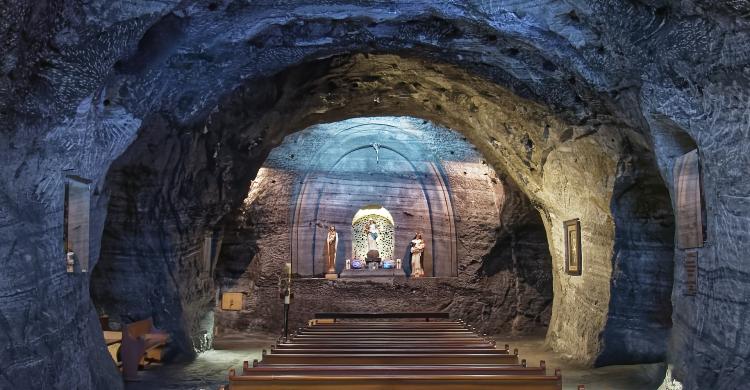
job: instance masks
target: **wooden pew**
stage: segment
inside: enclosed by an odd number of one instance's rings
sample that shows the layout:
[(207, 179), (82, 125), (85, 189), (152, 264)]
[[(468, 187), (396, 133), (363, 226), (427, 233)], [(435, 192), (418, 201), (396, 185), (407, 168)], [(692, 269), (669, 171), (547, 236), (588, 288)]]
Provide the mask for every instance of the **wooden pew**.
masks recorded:
[(449, 375), (445, 374), (437, 375), (390, 374), (386, 375), (379, 373), (368, 375), (364, 374), (338, 375), (287, 375), (281, 376), (273, 374), (267, 375), (237, 376), (234, 370), (230, 370), (230, 381), (232, 390), (284, 389), (288, 390), (295, 389), (318, 390), (340, 389), (377, 390), (387, 389), (404, 390), (470, 390), (503, 389), (526, 390), (562, 390), (562, 379), (558, 369), (554, 376), (540, 375), (487, 375), (481, 374)]
[(470, 365), (485, 364), (519, 364), (518, 354), (496, 354), (482, 353), (460, 354), (406, 354), (392, 353), (370, 354), (326, 354), (322, 355), (308, 354), (273, 354), (264, 355), (262, 362), (270, 364), (315, 365), (411, 365), (415, 364), (424, 365), (453, 365), (466, 364)]
[(422, 330), (400, 331), (328, 331), (306, 330), (301, 330), (295, 333), (296, 336), (308, 335), (311, 336), (322, 336), (337, 337), (341, 336), (348, 337), (378, 337), (383, 336), (403, 338), (413, 337), (417, 336), (422, 337), (468, 337), (466, 336), (477, 337), (477, 335), (470, 331), (452, 331)]
[(408, 337), (393, 337), (377, 335), (353, 337), (343, 336), (316, 336), (315, 335), (294, 335), (287, 340), (287, 343), (313, 343), (315, 342), (328, 344), (337, 342), (342, 343), (346, 343), (371, 342), (375, 341), (399, 343), (400, 342), (435, 342), (458, 343), (490, 343), (495, 340), (490, 340), (479, 337), (471, 336), (459, 336), (461, 337), (419, 335)]
[(428, 354), (478, 354), (476, 353), (505, 355), (509, 354), (508, 351), (502, 350), (457, 348), (455, 349), (450, 348), (436, 349), (412, 349), (408, 348), (402, 349), (389, 348), (373, 349), (354, 349), (350, 348), (346, 349), (327, 349), (323, 348), (319, 349), (299, 348), (294, 349), (280, 348), (282, 349), (272, 348), (271, 351), (272, 354), (313, 354), (317, 355), (338, 354)]
[[(456, 390), (495, 389), (541, 390), (562, 390), (562, 382), (559, 370), (552, 376), (547, 375), (544, 361), (537, 367), (527, 367), (525, 360), (519, 361), (517, 349), (510, 353), (508, 344), (504, 349), (495, 349), (495, 341), (477, 334), (473, 328), (460, 321), (420, 322), (390, 321), (351, 322), (315, 323), (300, 329), (288, 340), (281, 341), (268, 352), (264, 351), (262, 361), (254, 361), (251, 368), (245, 361), (241, 375), (230, 372), (231, 390), (284, 389), (360, 389), (364, 390), (401, 389), (431, 390), (442, 389)], [(411, 313), (407, 318), (415, 318), (426, 313)], [(358, 319), (360, 313), (347, 313)], [(371, 318), (381, 318), (378, 313)], [(404, 313), (389, 313), (397, 316)]]
[(301, 331), (309, 333), (331, 333), (336, 334), (347, 333), (356, 334), (379, 333), (396, 333), (405, 334), (425, 332), (430, 333), (437, 333), (441, 332), (448, 333), (474, 333), (467, 328), (367, 328), (345, 329), (328, 329), (316, 327), (310, 327), (306, 328), (302, 328)]
[(360, 373), (387, 373), (438, 374), (477, 374), (500, 375), (546, 375), (546, 361), (540, 361), (539, 367), (527, 367), (524, 359), (520, 365), (461, 366), (428, 366), (420, 365), (398, 366), (346, 366), (306, 365), (298, 366), (288, 365), (278, 366), (267, 364), (261, 366), (258, 361), (254, 360), (252, 366), (244, 360), (242, 375), (265, 375), (272, 373), (279, 375), (291, 374), (296, 375), (306, 375), (321, 374), (330, 375)]
[(396, 321), (389, 322), (385, 321), (358, 321), (354, 322), (338, 322), (327, 324), (313, 324), (308, 326), (329, 329), (340, 329), (366, 327), (396, 327), (419, 328), (467, 328), (469, 325), (462, 322), (449, 321), (431, 322), (418, 322)]
[(312, 323), (308, 324), (307, 328), (336, 329), (351, 329), (366, 328), (370, 327), (375, 328), (410, 328), (433, 329), (442, 329), (471, 328), (473, 325), (460, 321), (435, 321), (431, 322), (411, 321), (342, 321), (331, 323)]
[(364, 338), (362, 337), (349, 337), (343, 336), (334, 338), (325, 336), (296, 335), (290, 338), (291, 342), (301, 343), (316, 342), (329, 343), (333, 341), (352, 342), (358, 341), (381, 342), (392, 342), (394, 343), (412, 341), (410, 342), (439, 342), (443, 341), (456, 342), (461, 342), (466, 343), (488, 341), (483, 339), (475, 337), (434, 337), (424, 336), (404, 337), (406, 338), (398, 337), (374, 336)]
[(123, 372), (123, 376), (125, 380), (137, 380), (137, 371), (139, 366), (152, 361), (160, 361), (162, 347), (165, 346), (168, 338), (167, 334), (153, 327), (152, 319), (150, 318), (144, 320), (138, 321), (125, 325), (122, 334), (122, 339), (121, 356)]
[(351, 322), (347, 323), (339, 322), (340, 323), (326, 324), (318, 324), (307, 326), (311, 328), (332, 329), (346, 329), (351, 328), (355, 329), (364, 327), (365, 328), (411, 328), (434, 329), (464, 329), (469, 326), (466, 324), (454, 322), (431, 322), (427, 323), (415, 322)]
[(345, 333), (337, 334), (297, 333), (293, 335), (292, 339), (322, 339), (331, 341), (336, 340), (359, 340), (363, 339), (368, 340), (377, 339), (400, 340), (482, 340), (484, 339), (471, 333), (459, 334), (436, 333), (422, 332), (424, 333), (404, 334), (392, 334), (382, 333), (360, 334), (349, 334)]
[[(361, 350), (370, 349), (393, 348), (394, 343), (337, 343), (281, 343), (276, 345), (274, 349), (339, 349), (356, 348)], [(429, 343), (420, 343), (405, 342), (395, 345), (399, 348), (427, 349), (464, 348), (492, 350), (496, 349), (493, 344), (485, 343), (445, 343), (441, 342)]]
[(481, 339), (482, 337), (471, 332), (428, 332), (430, 331), (408, 333), (390, 332), (351, 333), (344, 332), (339, 333), (309, 332), (302, 331), (292, 334), (296, 338), (301, 337), (329, 339), (334, 337), (337, 338), (358, 339), (367, 338), (365, 339), (378, 338), (401, 339), (413, 338), (417, 339), (421, 338), (440, 339)]
[(331, 319), (335, 322), (341, 319), (423, 319), (426, 321), (430, 321), (430, 319), (449, 319), (450, 315), (446, 312), (407, 312), (385, 313), (344, 312), (333, 313), (331, 312), (326, 312), (324, 313), (316, 313), (314, 316), (315, 319)]
[(291, 333), (288, 339), (279, 338), (278, 342), (291, 343), (295, 339), (307, 339), (315, 341), (330, 342), (335, 342), (341, 340), (346, 340), (343, 342), (359, 342), (371, 341), (374, 339), (399, 340), (407, 341), (411, 340), (415, 341), (419, 340), (436, 341), (459, 341), (480, 342), (495, 343), (494, 339), (488, 337), (473, 335), (441, 336), (443, 337), (423, 336), (416, 334), (406, 337), (395, 337), (380, 335), (358, 335), (355, 337), (348, 336), (344, 334), (335, 336), (327, 335), (303, 334)]
[(103, 330), (103, 334), (108, 351), (114, 362), (117, 367), (119, 367), (123, 364), (118, 356), (122, 343), (122, 332), (120, 331)]
[(433, 334), (469, 334), (477, 336), (475, 332), (469, 329), (449, 329), (445, 328), (433, 329), (428, 329), (408, 328), (410, 329), (386, 328), (348, 329), (332, 329), (303, 328), (295, 331), (292, 333), (301, 334), (317, 334), (340, 335), (346, 334), (357, 335), (379, 334), (394, 335), (414, 335), (422, 333)]

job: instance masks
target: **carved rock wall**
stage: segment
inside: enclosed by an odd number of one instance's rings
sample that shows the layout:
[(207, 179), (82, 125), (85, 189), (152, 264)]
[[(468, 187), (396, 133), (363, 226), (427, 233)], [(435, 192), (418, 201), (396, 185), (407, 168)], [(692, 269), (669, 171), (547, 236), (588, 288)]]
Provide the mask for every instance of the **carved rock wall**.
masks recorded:
[[(708, 243), (699, 253), (699, 296), (683, 296), (682, 252), (675, 253), (670, 359), (675, 377), (689, 388), (738, 388), (748, 382), (745, 316), (749, 284), (743, 276), (748, 243), (748, 162), (747, 119), (749, 8), (747, 2), (727, 0), (570, 1), (546, 0), (527, 2), (492, 0), (431, 2), (426, 0), (393, 5), (330, 1), (311, 5), (289, 0), (265, 4), (177, 1), (147, 3), (18, 1), (0, 13), (0, 35), (5, 49), (0, 57), (0, 154), (3, 163), (0, 211), (0, 251), (7, 266), (0, 278), (1, 345), (0, 384), (26, 388), (120, 387), (95, 328), (87, 283), (67, 276), (58, 261), (62, 233), (61, 171), (69, 169), (96, 182), (92, 217), (100, 229), (92, 229), (92, 268), (95, 264), (106, 208), (103, 182), (109, 165), (141, 134), (157, 128), (151, 122), (162, 115), (198, 142), (204, 126), (214, 138), (215, 123), (242, 122), (252, 130), (246, 138), (223, 139), (222, 145), (239, 145), (235, 163), (246, 172), (256, 172), (268, 148), (287, 133), (321, 121), (368, 115), (418, 115), (463, 131), (478, 129), (471, 139), (498, 171), (505, 172), (530, 193), (553, 191), (555, 200), (528, 196), (544, 210), (556, 204), (544, 219), (552, 247), (555, 300), (549, 339), (555, 348), (584, 361), (593, 362), (607, 347), (607, 327), (629, 328), (619, 304), (609, 305), (610, 297), (634, 290), (624, 277), (641, 267), (618, 267), (623, 251), (622, 239), (634, 236), (617, 225), (623, 221), (659, 220), (659, 215), (633, 219), (607, 216), (630, 209), (620, 206), (618, 179), (627, 159), (586, 157), (586, 144), (596, 141), (611, 157), (610, 141), (646, 160), (655, 160), (662, 178), (670, 187), (673, 158), (686, 146), (697, 145), (701, 156), (708, 221)], [(483, 76), (483, 85), (499, 84), (523, 98), (542, 102), (567, 123), (534, 121), (528, 138), (496, 113), (504, 109), (482, 101), (497, 101), (486, 87), (466, 93), (417, 77), (434, 69), (451, 73), (439, 63), (451, 63), (470, 74)], [(308, 63), (331, 55), (374, 51), (406, 54), (429, 61), (392, 81), (370, 68), (354, 77), (307, 82), (318, 69)], [(568, 281), (559, 277), (560, 240), (552, 233), (569, 214), (585, 219), (584, 236), (593, 252), (585, 278)], [(336, 107), (342, 86), (353, 87), (364, 84), (368, 97), (347, 107)], [(233, 173), (225, 159), (214, 173), (225, 182), (244, 187), (253, 174)], [(641, 311), (626, 316), (645, 322), (669, 303), (651, 298)], [(305, 61), (309, 67), (294, 80), (268, 76)], [(254, 104), (230, 107), (219, 102), (236, 91)], [(581, 161), (564, 172), (593, 171), (579, 175), (549, 175), (580, 155)], [(390, 103), (374, 108), (372, 102), (381, 92), (393, 97)], [(625, 139), (609, 137), (612, 127), (631, 129)], [(282, 108), (285, 98), (296, 91), (305, 96)], [(647, 289), (661, 297), (666, 285), (659, 281)], [(454, 85), (471, 84), (471, 79), (453, 73)], [(212, 157), (217, 149), (214, 139), (203, 148)], [(653, 248), (668, 248), (657, 232)], [(591, 195), (567, 197), (584, 187)], [(546, 134), (554, 140), (554, 151), (543, 141)], [(618, 332), (636, 341), (643, 334)], [(539, 176), (551, 186), (539, 191)], [(534, 174), (512, 172), (534, 167)], [(462, 114), (451, 119), (447, 108)], [(515, 149), (521, 157), (509, 163)], [(594, 206), (578, 211), (578, 204)]]
[(206, 161), (211, 155), (205, 140), (170, 130), (170, 124), (158, 121), (152, 125), (159, 130), (142, 137), (111, 167), (107, 177), (107, 186), (110, 196), (100, 258), (92, 276), (91, 294), (100, 314), (107, 314), (113, 322), (120, 324), (152, 317), (156, 327), (169, 331), (174, 342), (170, 344), (174, 355), (190, 356), (209, 347), (212, 329), (207, 317), (215, 297), (212, 274), (216, 259), (211, 250), (205, 251), (207, 233), (213, 235), (215, 225), (224, 213), (219, 171)]

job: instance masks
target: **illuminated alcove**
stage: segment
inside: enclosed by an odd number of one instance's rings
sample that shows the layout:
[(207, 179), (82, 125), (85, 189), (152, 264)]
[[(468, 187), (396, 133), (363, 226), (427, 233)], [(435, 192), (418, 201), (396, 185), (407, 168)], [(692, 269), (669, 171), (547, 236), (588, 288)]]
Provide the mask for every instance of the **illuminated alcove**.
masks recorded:
[(368, 226), (372, 221), (376, 224), (378, 233), (376, 241), (380, 258), (384, 260), (396, 260), (395, 249), (397, 244), (395, 238), (395, 233), (397, 226), (390, 212), (385, 208), (376, 204), (368, 204), (356, 211), (351, 223), (351, 244), (352, 248), (351, 253), (351, 259), (366, 259), (369, 250), (368, 241)]

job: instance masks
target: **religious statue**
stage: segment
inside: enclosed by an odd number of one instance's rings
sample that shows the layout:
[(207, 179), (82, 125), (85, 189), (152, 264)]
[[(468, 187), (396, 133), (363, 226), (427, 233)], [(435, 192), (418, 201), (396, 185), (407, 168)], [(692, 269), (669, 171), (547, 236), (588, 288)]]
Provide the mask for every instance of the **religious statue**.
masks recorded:
[(327, 239), (326, 238), (327, 246), (327, 261), (326, 265), (328, 274), (336, 274), (335, 266), (335, 262), (337, 249), (338, 239), (338, 234), (336, 231), (334, 226), (330, 226), (328, 230)]
[(374, 220), (370, 220), (367, 224), (365, 228), (368, 239), (368, 252), (372, 250), (378, 251), (377, 239), (379, 235), (379, 230), (377, 225)]
[(413, 246), (414, 245), (412, 241), (409, 241), (408, 246), (404, 255), (404, 257), (401, 264), (401, 268), (407, 278), (411, 276), (412, 271), (411, 264), (412, 255), (411, 250)]
[(411, 254), (411, 272), (413, 277), (420, 277), (424, 276), (424, 271), (422, 267), (422, 255), (425, 248), (425, 244), (422, 238), (421, 233), (417, 233), (412, 241), (411, 240), (412, 245), (410, 250)]

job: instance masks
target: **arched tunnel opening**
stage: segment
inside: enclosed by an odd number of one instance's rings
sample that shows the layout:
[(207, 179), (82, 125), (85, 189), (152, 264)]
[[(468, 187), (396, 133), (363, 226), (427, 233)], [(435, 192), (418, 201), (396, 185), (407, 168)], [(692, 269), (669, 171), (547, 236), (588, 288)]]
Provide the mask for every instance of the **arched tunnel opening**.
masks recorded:
[[(512, 183), (504, 183), (474, 148), (456, 132), (413, 117), (359, 118), (317, 125), (286, 137), (283, 143), (272, 151), (250, 187), (247, 197), (226, 224), (217, 266), (217, 289), (247, 293), (248, 309), (240, 312), (216, 312), (216, 326), (228, 333), (257, 329), (277, 332), (281, 319), (277, 276), (289, 258), (296, 278), (296, 304), (291, 313), (294, 324), (301, 325), (317, 312), (354, 311), (367, 307), (404, 312), (418, 307), (423, 311), (447, 311), (480, 327), (487, 333), (535, 333), (547, 331), (552, 301), (551, 259), (542, 222), (528, 200)], [(388, 244), (380, 248), (385, 259), (402, 260), (416, 231), (423, 235), (428, 245), (422, 262), (427, 280), (411, 281), (399, 270), (380, 277), (345, 272), (347, 260), (365, 260), (366, 246), (359, 250), (356, 238), (363, 225), (355, 223), (361, 205), (378, 204), (394, 222)], [(325, 232), (334, 225), (340, 238), (335, 264), (341, 283), (320, 283), (325, 271)], [(490, 253), (490, 248), (511, 246), (496, 241), (500, 230), (514, 232), (520, 242), (513, 253)], [(518, 264), (501, 272), (498, 268), (514, 261)], [(380, 223), (384, 236), (389, 223)], [(522, 282), (517, 281), (519, 270), (525, 274)], [(266, 308), (276, 306), (270, 318)]]
[[(150, 316), (173, 336), (169, 357), (189, 357), (211, 348), (214, 338), (246, 332), (278, 333), (283, 311), (279, 301), (279, 281), (285, 263), (290, 262), (295, 274), (296, 306), (289, 312), (293, 328), (301, 325), (317, 311), (355, 311), (365, 303), (395, 311), (416, 307), (451, 312), (487, 333), (511, 335), (545, 334), (545, 345), (592, 365), (663, 362), (670, 327), (673, 218), (669, 198), (651, 154), (633, 130), (617, 121), (580, 125), (452, 65), (389, 54), (354, 54), (307, 63), (253, 82), (253, 93), (237, 87), (202, 123), (178, 124), (156, 116), (109, 171), (106, 188), (110, 195), (100, 260), (92, 277), (92, 297), (99, 311), (118, 323)], [(395, 247), (415, 231), (427, 233), (427, 278), (382, 282), (352, 280), (322, 281), (324, 229), (333, 224), (342, 225), (363, 204), (384, 202), (401, 213)], [(581, 277), (568, 273), (564, 221), (579, 220), (583, 257)], [(241, 310), (222, 310), (222, 297), (229, 291), (243, 295)], [(343, 247), (337, 261), (351, 257)], [(413, 116), (360, 117), (364, 114)]]

